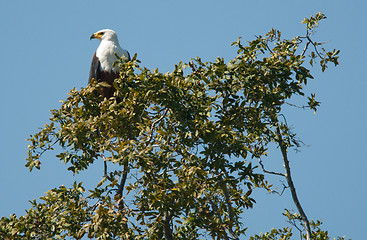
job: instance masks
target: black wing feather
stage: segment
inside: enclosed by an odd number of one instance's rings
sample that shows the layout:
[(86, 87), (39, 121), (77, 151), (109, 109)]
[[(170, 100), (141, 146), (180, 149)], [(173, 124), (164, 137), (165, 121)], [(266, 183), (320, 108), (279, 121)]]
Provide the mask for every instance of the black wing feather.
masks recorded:
[(97, 80), (101, 79), (100, 78), (101, 72), (101, 65), (99, 60), (95, 53), (92, 60), (89, 76), (88, 83), (89, 84), (93, 78)]

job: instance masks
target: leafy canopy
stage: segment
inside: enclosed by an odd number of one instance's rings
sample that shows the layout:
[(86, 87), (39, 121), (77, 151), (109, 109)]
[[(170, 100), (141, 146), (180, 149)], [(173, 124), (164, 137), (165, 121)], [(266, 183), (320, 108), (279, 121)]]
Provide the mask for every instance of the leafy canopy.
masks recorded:
[[(329, 62), (338, 64), (338, 51), (318, 51), (319, 44), (311, 40), (312, 32), (324, 15), (319, 13), (303, 22), (307, 25), (307, 36), (283, 39), (280, 32), (273, 29), (265, 35), (245, 44), (239, 39), (232, 44), (236, 47), (238, 55), (227, 63), (221, 57), (212, 62), (204, 62), (198, 57), (189, 62), (176, 64), (172, 72), (162, 73), (139, 66), (136, 54), (130, 62), (116, 61), (121, 70), (120, 78), (114, 81), (115, 97), (104, 100), (98, 93), (106, 84), (95, 81), (79, 91), (73, 88), (60, 108), (52, 110), (50, 121), (37, 133), (31, 136), (26, 166), (31, 170), (42, 167), (40, 159), (44, 152), (54, 150), (54, 146), (58, 145), (56, 158), (69, 165), (69, 170), (76, 174), (86, 170), (96, 161), (105, 161), (105, 167), (102, 179), (94, 189), (85, 190), (81, 183), (75, 183), (70, 189), (63, 186), (48, 191), (40, 202), (32, 201), (32, 207), (25, 216), (2, 218), (0, 224), (0, 236), (7, 238), (39, 239), (72, 237), (78, 239), (84, 237), (106, 239), (196, 239), (210, 236), (219, 239), (237, 238), (245, 233), (246, 228), (241, 221), (247, 208), (252, 208), (255, 202), (251, 195), (256, 188), (272, 189), (261, 171), (257, 171), (257, 160), (267, 154), (268, 143), (279, 141), (275, 127), (281, 128), (281, 135), (287, 149), (297, 144), (295, 135), (279, 117), (285, 104), (291, 104), (293, 96), (302, 96), (306, 107), (316, 111), (319, 104), (315, 99), (315, 95), (304, 96), (304, 88), (312, 77), (306, 61), (312, 64), (318, 62), (324, 72)], [(269, 236), (292, 235), (288, 230), (277, 230), (264, 237), (256, 236), (250, 239), (276, 239)], [(313, 51), (309, 50), (309, 46), (313, 46)]]

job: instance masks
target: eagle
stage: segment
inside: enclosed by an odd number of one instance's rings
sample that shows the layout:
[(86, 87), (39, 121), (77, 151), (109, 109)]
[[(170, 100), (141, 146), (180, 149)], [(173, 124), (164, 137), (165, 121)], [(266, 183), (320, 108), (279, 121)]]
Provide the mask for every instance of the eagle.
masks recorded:
[(124, 56), (127, 61), (130, 61), (130, 55), (128, 51), (121, 48), (119, 44), (118, 39), (116, 32), (110, 29), (104, 29), (92, 34), (89, 39), (99, 39), (100, 41), (99, 46), (93, 56), (90, 70), (88, 83), (90, 83), (93, 78), (99, 82), (104, 82), (108, 83), (112, 87), (103, 87), (101, 90), (101, 95), (108, 99), (114, 95), (115, 89), (113, 86), (114, 79), (119, 78), (119, 65), (113, 66), (113, 64), (118, 60), (116, 55), (120, 57)]

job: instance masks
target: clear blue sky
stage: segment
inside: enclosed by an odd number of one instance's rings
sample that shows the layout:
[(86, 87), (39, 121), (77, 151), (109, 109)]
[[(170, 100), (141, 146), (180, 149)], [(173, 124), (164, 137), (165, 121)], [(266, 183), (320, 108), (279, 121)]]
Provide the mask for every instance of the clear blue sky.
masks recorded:
[[(204, 0), (196, 1), (143, 0), (139, 1), (0, 1), (1, 84), (0, 107), (1, 111), (0, 124), (1, 133), (0, 144), (0, 216), (8, 216), (12, 213), (20, 215), (31, 206), (27, 201), (43, 195), (46, 190), (63, 185), (69, 186), (73, 181), (82, 181), (89, 186), (99, 181), (102, 174), (102, 164), (98, 163), (87, 172), (77, 177), (66, 171), (67, 167), (50, 154), (43, 156), (41, 170), (30, 173), (24, 166), (29, 135), (34, 133), (47, 122), (50, 115), (49, 110), (60, 106), (59, 100), (65, 99), (70, 89), (86, 86), (92, 56), (98, 45), (98, 41), (90, 41), (88, 36), (100, 29), (111, 28), (117, 32), (122, 46), (132, 54), (137, 53), (143, 65), (149, 68), (158, 68), (163, 72), (170, 71), (176, 63), (198, 56), (207, 61), (220, 56), (228, 60), (235, 56), (235, 49), (229, 45), (240, 36), (245, 40), (252, 40), (254, 36), (264, 34), (273, 27), (283, 32), (284, 36), (290, 37), (304, 33), (304, 27), (299, 21), (321, 10), (329, 18), (321, 24), (315, 37), (318, 41), (327, 41), (327, 48), (341, 48), (340, 67), (332, 67), (323, 75), (317, 67), (313, 73), (316, 79), (309, 84), (310, 92), (316, 92), (322, 104), (317, 114), (306, 111), (293, 110), (288, 112), (287, 121), (306, 145), (299, 154), (291, 152), (291, 165), (296, 186), (301, 202), (309, 218), (322, 220), (332, 236), (343, 235), (353, 239), (365, 239), (367, 204), (366, 110), (366, 42), (367, 36), (366, 1), (319, 0), (299, 1), (290, 0), (276, 1), (267, 0), (251, 1), (208, 1)], [(254, 209), (247, 212), (243, 222), (249, 227), (248, 235), (268, 231), (272, 227), (288, 226), (281, 214), (284, 208), (295, 209), (288, 191), (281, 197), (260, 192), (256, 196), (257, 203)], [(274, 151), (266, 161), (268, 168), (281, 169), (280, 153)], [(272, 178), (276, 185), (281, 186), (280, 178)]]

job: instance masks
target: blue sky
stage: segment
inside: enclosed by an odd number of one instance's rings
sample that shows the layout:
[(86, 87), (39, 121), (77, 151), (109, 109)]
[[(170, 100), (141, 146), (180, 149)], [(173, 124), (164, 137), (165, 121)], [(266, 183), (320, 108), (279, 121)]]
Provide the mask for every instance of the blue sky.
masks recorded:
[[(322, 0), (296, 1), (292, 0), (276, 1), (265, 0), (255, 1), (195, 1), (143, 0), (133, 1), (0, 1), (1, 84), (0, 107), (1, 111), (0, 126), (1, 133), (0, 144), (0, 216), (9, 216), (12, 212), (21, 215), (30, 206), (27, 201), (43, 195), (46, 190), (63, 185), (69, 186), (73, 181), (82, 181), (90, 186), (99, 181), (102, 174), (102, 163), (98, 163), (87, 172), (75, 177), (66, 170), (67, 166), (57, 161), (53, 153), (44, 155), (41, 170), (30, 173), (24, 166), (29, 135), (34, 133), (47, 122), (50, 115), (49, 110), (60, 106), (59, 100), (65, 99), (69, 90), (75, 87), (79, 89), (86, 86), (92, 56), (98, 45), (98, 41), (89, 41), (89, 36), (100, 29), (111, 28), (118, 33), (120, 44), (132, 54), (137, 53), (142, 65), (151, 68), (158, 68), (162, 72), (170, 71), (180, 61), (188, 62), (191, 58), (199, 56), (206, 61), (213, 61), (217, 56), (224, 57), (227, 61), (236, 55), (236, 50), (229, 45), (239, 37), (249, 41), (256, 35), (264, 34), (273, 27), (281, 31), (286, 38), (304, 34), (304, 26), (300, 23), (303, 18), (322, 10), (329, 18), (321, 24), (315, 36), (315, 40), (327, 42), (327, 47), (341, 49), (340, 66), (323, 73), (317, 67), (313, 71), (314, 79), (309, 86), (309, 91), (317, 93), (318, 99), (322, 104), (317, 113), (293, 109), (287, 112), (287, 121), (305, 144), (299, 153), (291, 152), (290, 157), (294, 180), (302, 204), (309, 218), (322, 220), (332, 236), (344, 235), (353, 239), (363, 239), (365, 235), (365, 217), (367, 210), (366, 137), (367, 133), (366, 118), (366, 43), (367, 35), (365, 14), (367, 5), (365, 1)], [(246, 213), (244, 222), (249, 228), (248, 235), (268, 231), (272, 227), (288, 226), (281, 214), (285, 208), (295, 209), (288, 191), (281, 197), (260, 191), (255, 196), (258, 204)], [(268, 168), (281, 170), (280, 153), (275, 151), (265, 160)], [(275, 184), (281, 188), (280, 179), (271, 177)]]

